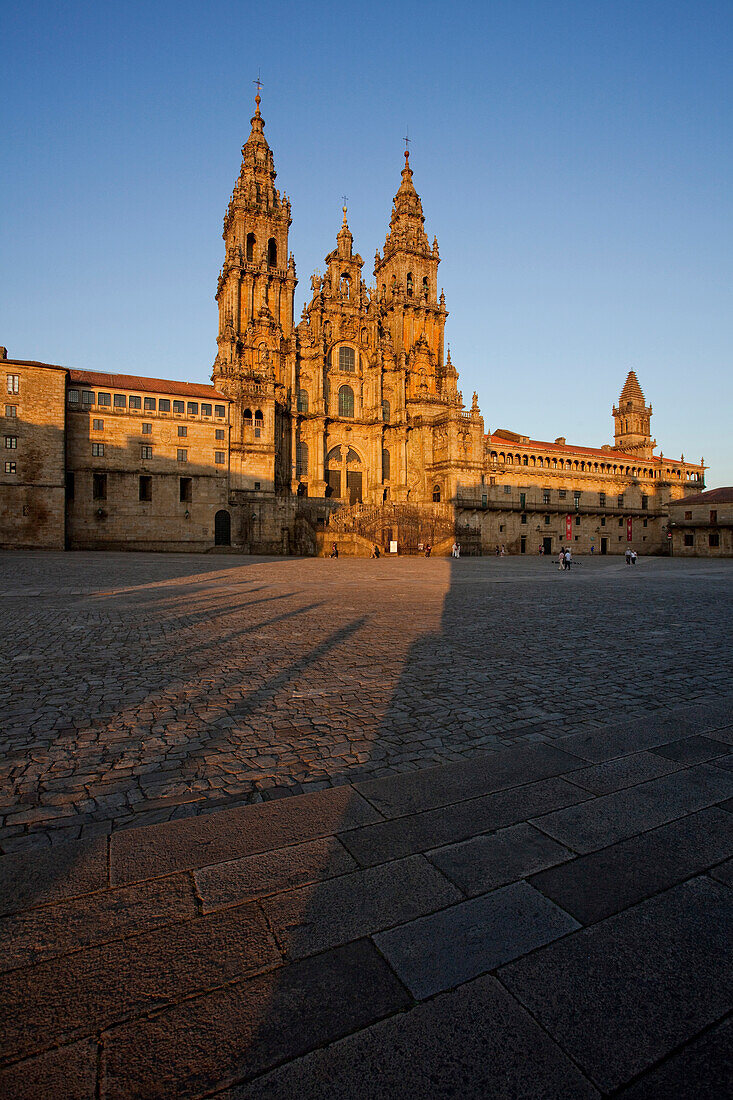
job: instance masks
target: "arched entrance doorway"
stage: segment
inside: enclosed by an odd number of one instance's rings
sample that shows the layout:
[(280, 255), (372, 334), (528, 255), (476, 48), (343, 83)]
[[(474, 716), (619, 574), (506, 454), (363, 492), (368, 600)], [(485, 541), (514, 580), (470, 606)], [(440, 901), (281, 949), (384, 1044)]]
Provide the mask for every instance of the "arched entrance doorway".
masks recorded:
[(219, 510), (215, 516), (215, 546), (231, 546), (231, 520), (230, 513), (225, 510)]
[(360, 455), (352, 448), (341, 444), (332, 448), (328, 453), (326, 459), (326, 466), (327, 496), (346, 497), (351, 505), (362, 502), (363, 482), (363, 465)]

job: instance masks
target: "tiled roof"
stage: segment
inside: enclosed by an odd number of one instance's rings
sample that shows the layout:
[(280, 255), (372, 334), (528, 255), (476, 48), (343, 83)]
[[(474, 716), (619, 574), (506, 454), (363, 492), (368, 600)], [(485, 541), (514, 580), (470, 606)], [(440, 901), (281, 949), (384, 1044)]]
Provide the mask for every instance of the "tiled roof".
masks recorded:
[(636, 455), (628, 454), (614, 449), (606, 450), (599, 448), (592, 448), (530, 439), (526, 443), (518, 442), (502, 435), (491, 434), (485, 437), (492, 447), (507, 449), (521, 448), (552, 452), (559, 454), (590, 455), (601, 458), (605, 461), (616, 459), (622, 459), (635, 465), (654, 464), (660, 462), (659, 458), (655, 456), (651, 459), (641, 459)]
[(137, 390), (147, 392), (160, 392), (192, 397), (210, 398), (225, 401), (229, 400), (214, 387), (192, 383), (136, 376), (74, 370), (70, 369), (69, 374), (70, 383), (115, 389)]
[(678, 507), (685, 505), (733, 503), (733, 486), (722, 487), (685, 497), (676, 501), (670, 502), (670, 506)]
[(8, 359), (2, 359), (0, 363), (7, 365), (26, 366), (32, 366), (55, 370), (67, 371), (69, 368), (60, 365), (52, 364), (36, 361)]

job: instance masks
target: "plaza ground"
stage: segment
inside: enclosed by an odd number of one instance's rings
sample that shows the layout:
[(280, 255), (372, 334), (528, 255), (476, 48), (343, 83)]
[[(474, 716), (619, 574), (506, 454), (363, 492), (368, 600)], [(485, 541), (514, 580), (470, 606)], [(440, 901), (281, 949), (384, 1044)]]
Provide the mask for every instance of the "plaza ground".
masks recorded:
[(568, 574), (542, 558), (328, 560), (132, 554), (3, 554), (2, 565), (0, 924), (5, 994), (1, 1014), (0, 1092), (10, 1097), (450, 1097), (718, 1097), (730, 1091), (731, 895), (733, 698), (729, 635), (733, 597), (733, 562), (584, 558)]

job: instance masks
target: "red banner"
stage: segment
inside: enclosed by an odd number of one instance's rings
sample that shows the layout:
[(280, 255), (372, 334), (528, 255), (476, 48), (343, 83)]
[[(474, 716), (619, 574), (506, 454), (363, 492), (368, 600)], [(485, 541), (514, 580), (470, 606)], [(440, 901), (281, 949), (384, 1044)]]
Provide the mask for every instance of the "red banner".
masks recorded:
[(627, 541), (630, 542), (632, 541), (632, 526), (633, 524), (632, 517), (627, 517)]
[(572, 539), (572, 517), (569, 513), (566, 517), (566, 541), (571, 543)]

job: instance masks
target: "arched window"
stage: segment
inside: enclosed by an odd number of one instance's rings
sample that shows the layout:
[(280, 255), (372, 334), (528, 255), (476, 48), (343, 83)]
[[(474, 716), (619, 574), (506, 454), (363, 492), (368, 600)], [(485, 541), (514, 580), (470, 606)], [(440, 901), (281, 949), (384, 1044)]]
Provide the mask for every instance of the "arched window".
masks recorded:
[(350, 386), (345, 385), (339, 388), (339, 416), (344, 417), (354, 417), (354, 392)]
[(262, 426), (263, 422), (263, 413), (258, 409), (255, 413), (254, 418), (255, 424)]
[(328, 452), (326, 459), (326, 464), (328, 465), (341, 463), (341, 449), (340, 445), (337, 445)]
[(299, 441), (296, 446), (296, 477), (300, 477), (307, 476), (308, 472), (308, 446), (306, 442)]
[(352, 373), (355, 372), (355, 353), (353, 348), (349, 347), (341, 347), (339, 350), (339, 369), (343, 371)]
[(433, 502), (441, 502), (441, 490), (440, 485), (436, 484), (433, 489)]
[(408, 299), (413, 297), (413, 278), (411, 273), (408, 273), (406, 279), (406, 291)]
[(246, 240), (246, 258), (247, 262), (254, 262), (254, 253), (256, 241), (254, 233), (248, 233)]
[(382, 415), (384, 423), (389, 423), (391, 413), (390, 404), (389, 400), (384, 399), (382, 402)]
[(274, 238), (270, 238), (268, 242), (268, 250), (267, 257), (268, 267), (277, 268), (277, 244)]
[(429, 285), (427, 277), (423, 277), (422, 284), (422, 293), (423, 299), (427, 300), (429, 296)]
[(524, 466), (528, 466), (528, 456), (524, 454), (523, 458), (522, 463)]
[(251, 409), (247, 408), (243, 412), (244, 425), (251, 427), (253, 418)]
[(308, 396), (308, 392), (304, 389), (299, 389), (297, 396), (297, 412), (299, 413), (308, 414), (308, 405), (309, 401)]
[(390, 480), (390, 453), (388, 449), (382, 449), (382, 472), (383, 480), (387, 481)]

